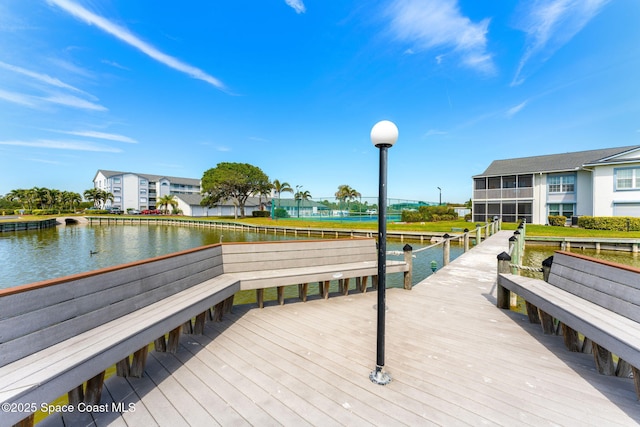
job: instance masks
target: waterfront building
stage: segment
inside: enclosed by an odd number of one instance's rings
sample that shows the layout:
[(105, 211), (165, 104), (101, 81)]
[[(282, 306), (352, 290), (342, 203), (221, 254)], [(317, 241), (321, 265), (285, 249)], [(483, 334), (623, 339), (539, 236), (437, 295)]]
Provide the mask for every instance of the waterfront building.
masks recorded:
[(158, 209), (157, 200), (166, 195), (200, 195), (200, 179), (186, 178), (118, 171), (98, 170), (93, 180), (95, 188), (109, 192), (113, 195), (113, 201), (107, 202), (106, 207), (119, 208), (126, 212), (129, 209), (137, 210)]
[(473, 221), (486, 221), (499, 216), (506, 222), (514, 222), (524, 218), (528, 223), (547, 224), (548, 216), (561, 215), (571, 218), (583, 215), (594, 216), (640, 216), (640, 145), (575, 152), (499, 160), (494, 160), (483, 173), (473, 176)]
[[(205, 216), (233, 216), (235, 209), (233, 202), (229, 200), (210, 208), (200, 204), (202, 199), (200, 179), (198, 179), (107, 170), (98, 170), (93, 181), (96, 188), (113, 194), (113, 200), (106, 203), (106, 208), (118, 208), (126, 212), (133, 210), (139, 211), (159, 209), (158, 200), (167, 195), (173, 195), (177, 203), (177, 208), (183, 215), (196, 217)], [(269, 210), (270, 197), (266, 199), (252, 196), (248, 198), (245, 204), (245, 216), (251, 216), (254, 210)]]

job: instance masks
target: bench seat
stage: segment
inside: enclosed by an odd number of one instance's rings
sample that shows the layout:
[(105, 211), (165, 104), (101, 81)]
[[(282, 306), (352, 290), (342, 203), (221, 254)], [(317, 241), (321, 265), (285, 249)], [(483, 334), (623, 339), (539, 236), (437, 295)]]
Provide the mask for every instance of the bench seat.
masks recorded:
[[(234, 295), (241, 288), (238, 279), (230, 275), (221, 275), (116, 319), (0, 368), (0, 402), (26, 403), (37, 402), (48, 402), (72, 389), (87, 378), (92, 378), (113, 365), (115, 360), (121, 360), (173, 329), (180, 326), (198, 314)], [(15, 422), (19, 422), (24, 414), (15, 414)]]
[(608, 349), (633, 366), (640, 366), (640, 324), (635, 321), (561, 289), (542, 280), (508, 274), (500, 274), (499, 284), (520, 296), (525, 300), (564, 324), (581, 333), (597, 344)]

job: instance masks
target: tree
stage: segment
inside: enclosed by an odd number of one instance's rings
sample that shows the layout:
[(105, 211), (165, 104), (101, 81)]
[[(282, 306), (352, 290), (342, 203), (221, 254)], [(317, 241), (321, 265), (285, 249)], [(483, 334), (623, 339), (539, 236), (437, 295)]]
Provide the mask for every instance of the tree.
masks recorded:
[(349, 209), (349, 201), (354, 200), (361, 197), (361, 195), (359, 192), (347, 185), (340, 185), (337, 192), (335, 194), (336, 199), (342, 202), (347, 202), (347, 212)]
[(282, 182), (282, 183), (277, 179), (273, 181), (273, 187), (276, 193), (277, 193), (278, 201), (278, 207), (280, 207), (280, 197), (282, 192), (288, 192), (293, 193), (294, 191), (293, 189), (288, 182)]
[(301, 201), (310, 200), (311, 196), (310, 192), (305, 190), (304, 192), (299, 190), (296, 194), (295, 192), (294, 198), (297, 202), (297, 216), (299, 219), (300, 215), (300, 203)]
[(240, 216), (245, 217), (244, 207), (248, 197), (254, 194), (258, 194), (269, 182), (268, 176), (258, 167), (244, 163), (221, 162), (215, 167), (204, 172), (201, 182), (202, 193), (204, 197), (201, 203), (204, 206), (212, 207), (217, 205), (224, 201), (231, 200), (235, 207), (234, 212), (236, 219), (238, 207), (240, 210)]
[(162, 209), (163, 205), (165, 207), (164, 212), (168, 214), (168, 208), (170, 204), (175, 211), (176, 206), (177, 207), (178, 203), (175, 199), (173, 195), (168, 194), (168, 195), (163, 196), (157, 200), (158, 206)]

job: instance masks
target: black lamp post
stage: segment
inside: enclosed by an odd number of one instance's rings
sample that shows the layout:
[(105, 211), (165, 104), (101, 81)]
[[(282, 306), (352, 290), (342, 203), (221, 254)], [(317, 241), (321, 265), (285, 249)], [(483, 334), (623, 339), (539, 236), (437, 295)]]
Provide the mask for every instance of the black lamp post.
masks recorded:
[(442, 191), (440, 187), (437, 187), (437, 188), (439, 191), (439, 206), (442, 205)]
[(378, 255), (377, 260), (378, 282), (377, 295), (378, 299), (377, 308), (377, 350), (376, 369), (370, 373), (370, 380), (376, 384), (385, 385), (391, 381), (389, 374), (384, 372), (385, 334), (386, 287), (386, 220), (387, 198), (387, 149), (394, 145), (398, 137), (398, 129), (394, 123), (385, 120), (374, 124), (370, 134), (373, 145), (380, 149), (379, 184), (378, 213)]

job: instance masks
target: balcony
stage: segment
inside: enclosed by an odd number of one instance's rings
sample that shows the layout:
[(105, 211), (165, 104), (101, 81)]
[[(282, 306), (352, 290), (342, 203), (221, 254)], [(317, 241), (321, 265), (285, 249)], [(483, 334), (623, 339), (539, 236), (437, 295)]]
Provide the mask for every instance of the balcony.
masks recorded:
[(505, 188), (478, 190), (474, 190), (473, 195), (473, 200), (492, 200), (509, 199), (511, 200), (516, 199), (533, 199), (533, 190), (532, 186), (527, 188)]

